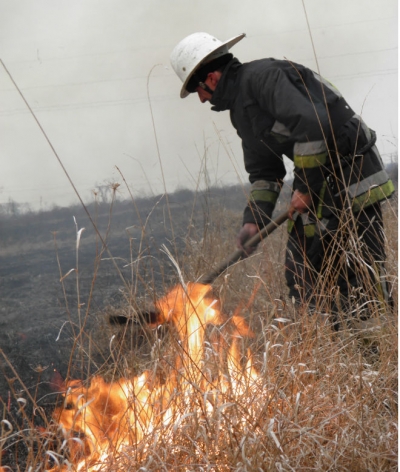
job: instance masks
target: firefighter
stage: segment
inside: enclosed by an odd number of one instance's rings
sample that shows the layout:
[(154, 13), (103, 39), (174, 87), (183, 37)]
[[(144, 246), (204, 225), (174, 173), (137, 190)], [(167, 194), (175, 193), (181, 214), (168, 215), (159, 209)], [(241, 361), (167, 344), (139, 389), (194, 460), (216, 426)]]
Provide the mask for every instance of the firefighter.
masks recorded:
[(286, 254), (285, 273), (290, 298), (298, 304), (312, 304), (319, 307), (329, 306), (331, 310), (348, 312), (366, 317), (372, 300), (389, 301), (390, 296), (384, 274), (385, 254), (381, 203), (393, 194), (394, 188), (386, 172), (376, 145), (376, 135), (351, 108), (337, 89), (315, 72), (297, 63), (271, 58), (242, 63), (228, 51), (246, 36), (242, 34), (223, 42), (205, 32), (191, 34), (178, 43), (171, 55), (172, 67), (183, 83), (180, 94), (182, 99), (196, 92), (202, 103), (209, 102), (215, 112), (229, 110), (232, 123), (242, 141), (245, 166), (251, 185), (249, 201), (244, 211), (243, 224), (237, 236), (237, 247), (243, 248), (244, 243), (269, 222), (280, 192), (286, 172), (283, 160), (284, 155), (294, 162), (293, 191), (289, 211), (289, 235)]

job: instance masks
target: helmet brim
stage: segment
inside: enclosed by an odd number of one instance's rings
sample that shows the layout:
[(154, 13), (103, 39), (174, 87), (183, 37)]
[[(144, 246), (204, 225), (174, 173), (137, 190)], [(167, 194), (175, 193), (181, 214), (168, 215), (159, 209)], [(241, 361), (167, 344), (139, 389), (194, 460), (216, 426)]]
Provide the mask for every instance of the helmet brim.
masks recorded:
[(220, 50), (226, 47), (228, 50), (245, 37), (245, 33), (240, 34), (226, 41), (220, 45), (214, 50), (209, 52), (191, 72), (186, 79), (183, 84), (181, 89), (180, 96), (182, 98), (186, 98), (190, 93), (186, 89), (188, 83), (196, 71), (200, 68), (207, 63), (207, 58), (213, 55)]

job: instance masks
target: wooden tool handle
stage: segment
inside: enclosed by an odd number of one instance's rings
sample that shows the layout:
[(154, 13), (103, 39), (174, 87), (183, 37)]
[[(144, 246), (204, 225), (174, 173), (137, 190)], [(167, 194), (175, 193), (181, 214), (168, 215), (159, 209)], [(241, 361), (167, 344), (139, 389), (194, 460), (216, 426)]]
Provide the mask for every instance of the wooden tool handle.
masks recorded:
[[(263, 228), (255, 235), (246, 242), (244, 246), (245, 249), (251, 247), (258, 245), (261, 241), (261, 240), (265, 238), (288, 219), (288, 210), (271, 221), (268, 225)], [(207, 274), (200, 278), (198, 282), (204, 284), (210, 284), (224, 271), (231, 265), (236, 262), (244, 255), (244, 251), (242, 249), (238, 249), (227, 259), (211, 272)]]

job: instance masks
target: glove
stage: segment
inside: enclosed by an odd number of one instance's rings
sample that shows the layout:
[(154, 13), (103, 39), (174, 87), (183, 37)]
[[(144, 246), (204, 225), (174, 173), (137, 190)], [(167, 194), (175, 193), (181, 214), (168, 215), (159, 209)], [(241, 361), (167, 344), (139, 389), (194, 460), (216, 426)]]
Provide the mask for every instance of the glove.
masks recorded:
[(256, 249), (257, 245), (256, 246), (244, 248), (244, 244), (251, 238), (258, 233), (259, 230), (257, 225), (253, 223), (245, 223), (242, 227), (238, 234), (236, 238), (236, 244), (237, 248), (242, 250), (246, 256), (250, 256)]

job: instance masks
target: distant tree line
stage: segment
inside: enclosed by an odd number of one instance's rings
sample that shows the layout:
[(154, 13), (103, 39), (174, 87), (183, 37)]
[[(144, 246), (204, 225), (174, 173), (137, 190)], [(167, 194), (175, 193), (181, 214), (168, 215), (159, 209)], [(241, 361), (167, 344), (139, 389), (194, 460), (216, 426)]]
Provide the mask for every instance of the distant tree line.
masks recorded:
[[(197, 196), (204, 198), (205, 195), (211, 198), (218, 198), (224, 195), (224, 204), (234, 209), (234, 205), (238, 203), (238, 196), (243, 196), (243, 188), (237, 184), (236, 186), (218, 187), (212, 187), (204, 191), (197, 192), (187, 189), (181, 189), (169, 194), (169, 200), (171, 204), (177, 204), (186, 203), (193, 200)], [(17, 218), (23, 215), (46, 213), (47, 215), (56, 214), (62, 217), (62, 213), (69, 212), (81, 213), (82, 209), (80, 204), (64, 207), (54, 206), (51, 208), (33, 210), (29, 203), (19, 203), (10, 198), (7, 202), (0, 205), (0, 216), (4, 218)], [(92, 212), (96, 207), (107, 211), (113, 195), (112, 185), (98, 185), (95, 192), (96, 202), (87, 204), (87, 206)], [(162, 195), (155, 195), (157, 196), (143, 197), (134, 199), (138, 208), (144, 209), (153, 207), (162, 197)], [(396, 189), (398, 184), (398, 164), (396, 155), (396, 159), (386, 165), (386, 169), (395, 185)], [(119, 202), (119, 207), (122, 204), (129, 205), (133, 204), (131, 200), (126, 199)], [(281, 199), (287, 199), (288, 186), (284, 195), (281, 195)]]

